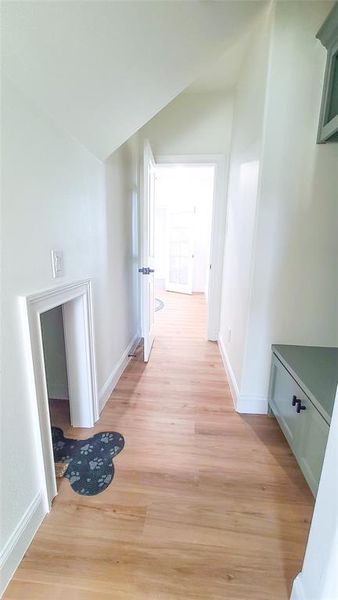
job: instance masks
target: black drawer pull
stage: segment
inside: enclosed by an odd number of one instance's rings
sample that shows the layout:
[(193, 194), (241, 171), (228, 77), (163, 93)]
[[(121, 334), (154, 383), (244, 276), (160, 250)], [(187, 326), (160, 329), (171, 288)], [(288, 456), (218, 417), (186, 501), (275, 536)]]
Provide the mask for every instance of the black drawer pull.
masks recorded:
[(298, 399), (296, 395), (293, 395), (292, 402), (292, 406), (296, 406), (297, 404), (296, 411), (298, 414), (302, 411), (300, 410), (306, 410), (306, 406), (304, 405), (302, 405), (302, 401), (299, 399)]
[(300, 410), (306, 410), (306, 406), (304, 405), (302, 405), (301, 400), (298, 400), (297, 405), (296, 411), (298, 414), (302, 411)]

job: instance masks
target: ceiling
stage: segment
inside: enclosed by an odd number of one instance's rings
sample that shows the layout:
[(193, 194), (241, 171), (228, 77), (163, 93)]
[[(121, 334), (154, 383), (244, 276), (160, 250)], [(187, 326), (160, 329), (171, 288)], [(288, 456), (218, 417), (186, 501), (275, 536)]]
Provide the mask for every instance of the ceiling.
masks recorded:
[[(202, 0), (166, 2), (152, 1), (103, 1), (99, 0), (51, 1), (7, 1), (2, 3), (2, 50), (3, 72), (26, 96), (51, 116), (59, 125), (100, 159), (104, 159), (203, 73), (204, 77), (192, 89), (221, 85), (219, 81), (220, 72), (228, 71), (227, 77), (233, 79), (233, 66), (238, 40), (248, 29), (265, 2), (240, 0), (215, 2)], [(207, 66), (215, 63), (206, 76)]]
[(232, 45), (206, 69), (204, 73), (185, 90), (184, 93), (198, 93), (225, 92), (233, 89), (236, 85), (240, 76), (240, 71), (246, 56), (249, 51), (251, 38), (250, 31), (246, 31), (234, 41)]

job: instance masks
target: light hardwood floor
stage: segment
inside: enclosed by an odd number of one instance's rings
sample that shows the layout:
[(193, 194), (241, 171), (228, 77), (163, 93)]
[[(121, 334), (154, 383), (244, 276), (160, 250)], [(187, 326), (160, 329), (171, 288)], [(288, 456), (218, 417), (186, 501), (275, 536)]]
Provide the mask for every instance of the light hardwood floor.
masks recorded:
[[(205, 340), (206, 306), (202, 295), (185, 296), (161, 293), (166, 308), (156, 314), (158, 333), (149, 364), (145, 366), (139, 358), (130, 363), (93, 431), (116, 430), (125, 435), (125, 449), (114, 459), (115, 478), (105, 492), (93, 497), (81, 497), (72, 491), (67, 480), (62, 480), (57, 498), (5, 594), (7, 600), (288, 600), (293, 578), (300, 569), (313, 506), (313, 498), (275, 420), (266, 416), (242, 416), (235, 413), (217, 345)], [(75, 434), (64, 420), (63, 412), (59, 405), (54, 412), (55, 423), (64, 426), (66, 436)], [(79, 437), (88, 437), (88, 430), (76, 430)]]

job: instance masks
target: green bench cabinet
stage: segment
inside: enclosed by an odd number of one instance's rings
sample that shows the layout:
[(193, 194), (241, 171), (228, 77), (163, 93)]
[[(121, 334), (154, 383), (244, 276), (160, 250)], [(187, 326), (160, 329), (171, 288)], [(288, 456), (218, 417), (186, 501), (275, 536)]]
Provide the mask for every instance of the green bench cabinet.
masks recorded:
[(269, 394), (269, 411), (274, 414), (295, 456), (307, 482), (315, 496), (318, 488), (325, 451), (338, 380), (338, 348), (331, 348), (283, 345), (272, 345), (272, 361)]

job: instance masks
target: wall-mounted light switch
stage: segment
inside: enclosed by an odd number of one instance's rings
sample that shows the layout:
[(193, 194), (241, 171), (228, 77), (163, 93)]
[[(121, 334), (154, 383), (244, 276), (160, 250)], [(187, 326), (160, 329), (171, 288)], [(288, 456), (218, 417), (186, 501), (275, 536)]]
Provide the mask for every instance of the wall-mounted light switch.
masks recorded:
[(53, 278), (55, 278), (60, 277), (64, 275), (64, 269), (63, 252), (58, 250), (52, 250), (51, 253), (52, 268)]

